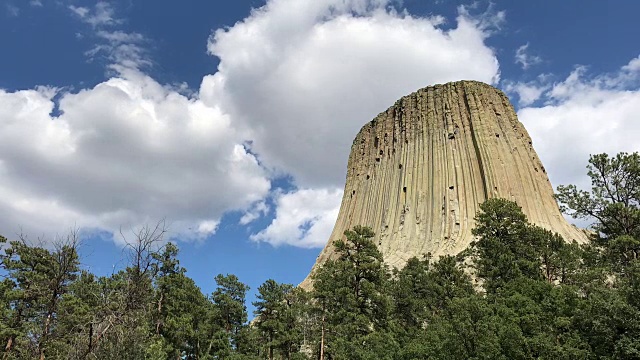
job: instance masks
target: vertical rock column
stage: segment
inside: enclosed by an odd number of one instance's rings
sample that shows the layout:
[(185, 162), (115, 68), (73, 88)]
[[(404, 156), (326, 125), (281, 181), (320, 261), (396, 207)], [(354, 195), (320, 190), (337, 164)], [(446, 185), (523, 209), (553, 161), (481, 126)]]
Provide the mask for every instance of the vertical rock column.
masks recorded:
[[(375, 233), (375, 240), (387, 263), (395, 267), (402, 267), (409, 258), (430, 252), (434, 256), (456, 254), (466, 248), (473, 240), (474, 217), (481, 203), (490, 198), (499, 197), (518, 202), (531, 222), (561, 234), (566, 240), (587, 241), (584, 233), (567, 222), (562, 216), (553, 195), (553, 189), (526, 130), (518, 120), (515, 112), (507, 97), (494, 87), (476, 81), (461, 81), (424, 88), (404, 97), (363, 127), (354, 140), (349, 158), (345, 189), (339, 215), (328, 243), (317, 259), (314, 269), (335, 255), (333, 241), (342, 237), (344, 231), (358, 225), (370, 226)], [(309, 288), (311, 284), (308, 277), (300, 286)]]

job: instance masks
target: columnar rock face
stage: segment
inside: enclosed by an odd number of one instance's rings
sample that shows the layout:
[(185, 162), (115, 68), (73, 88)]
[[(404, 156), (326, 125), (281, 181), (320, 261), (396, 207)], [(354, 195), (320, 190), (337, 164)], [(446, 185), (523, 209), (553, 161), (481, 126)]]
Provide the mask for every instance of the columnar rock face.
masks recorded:
[[(395, 267), (402, 267), (409, 258), (430, 252), (434, 256), (459, 253), (473, 241), (474, 217), (481, 203), (490, 198), (499, 197), (517, 201), (531, 222), (560, 234), (567, 240), (586, 241), (586, 235), (564, 219), (553, 196), (553, 190), (544, 168), (534, 149), (528, 133), (518, 120), (513, 107), (502, 92), (489, 85), (472, 81), (461, 81), (428, 87), (404, 97), (363, 127), (354, 140), (349, 158), (344, 194), (338, 218), (328, 243), (317, 259), (314, 269), (335, 255), (333, 241), (342, 237), (345, 230), (357, 225), (371, 226), (375, 233), (375, 240), (387, 263)], [(308, 288), (311, 284), (308, 277), (300, 286)]]

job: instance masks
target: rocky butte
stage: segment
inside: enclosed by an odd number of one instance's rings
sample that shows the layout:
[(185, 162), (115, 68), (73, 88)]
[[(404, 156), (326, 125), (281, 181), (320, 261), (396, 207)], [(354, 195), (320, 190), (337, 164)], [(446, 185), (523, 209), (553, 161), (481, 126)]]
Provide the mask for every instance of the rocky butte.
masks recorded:
[[(332, 241), (343, 236), (344, 231), (356, 225), (370, 226), (376, 234), (374, 239), (389, 266), (402, 267), (409, 258), (430, 252), (435, 257), (462, 252), (473, 240), (474, 217), (481, 203), (490, 198), (501, 197), (517, 202), (531, 222), (562, 235), (565, 240), (587, 241), (585, 233), (567, 222), (561, 214), (544, 167), (534, 149), (529, 135), (517, 118), (514, 108), (505, 94), (490, 85), (473, 81), (461, 81), (423, 88), (402, 98), (363, 127), (353, 142), (349, 159), (344, 193), (338, 217), (328, 243), (318, 257), (312, 271), (336, 254)], [(312, 285), (308, 276), (300, 286), (308, 288)]]

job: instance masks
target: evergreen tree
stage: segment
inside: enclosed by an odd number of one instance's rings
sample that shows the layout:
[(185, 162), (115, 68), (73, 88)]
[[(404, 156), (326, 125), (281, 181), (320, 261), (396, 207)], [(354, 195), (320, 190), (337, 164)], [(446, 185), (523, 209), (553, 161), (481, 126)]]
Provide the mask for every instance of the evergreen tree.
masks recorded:
[(3, 282), (3, 288), (9, 308), (10, 318), (4, 332), (8, 335), (5, 344), (5, 356), (9, 357), (12, 352), (16, 352), (20, 356), (44, 359), (49, 352), (49, 344), (55, 340), (55, 329), (57, 325), (59, 305), (62, 298), (69, 290), (69, 285), (76, 279), (79, 269), (79, 260), (76, 248), (77, 244), (77, 233), (72, 231), (67, 238), (54, 244), (54, 249), (50, 250), (30, 245), (24, 237), (19, 241), (11, 241), (5, 249), (5, 254), (2, 258), (3, 267), (8, 275), (8, 279)]
[[(509, 319), (498, 316), (495, 312), (495, 308), (484, 299), (478, 296), (454, 298), (448, 307), (447, 312), (433, 319), (424, 333), (421, 334), (404, 349), (403, 359), (414, 359), (418, 358), (447, 360), (468, 359), (524, 359), (512, 348), (517, 348), (522, 341), (519, 329)], [(505, 352), (517, 356), (513, 357), (505, 357)], [(509, 349), (503, 349), (501, 345), (507, 345)]]
[(256, 308), (255, 312), (256, 316), (255, 323), (257, 330), (261, 333), (262, 341), (266, 349), (265, 353), (269, 359), (274, 359), (278, 353), (280, 358), (289, 360), (300, 358), (303, 340), (303, 331), (302, 320), (306, 309), (307, 295), (304, 290), (295, 288), (289, 284), (280, 284), (270, 278), (258, 288), (257, 301), (253, 303)]
[(261, 340), (261, 334), (259, 329), (255, 326), (245, 325), (239, 331), (236, 337), (237, 346), (231, 359), (238, 360), (256, 360), (263, 359), (262, 353)]
[(546, 235), (542, 232), (531, 228), (526, 217), (519, 206), (514, 202), (503, 199), (495, 198), (486, 201), (480, 205), (480, 210), (476, 216), (476, 226), (471, 232), (479, 238), (473, 245), (475, 252), (475, 260), (478, 276), (484, 280), (485, 289), (490, 293), (497, 291), (507, 283), (522, 276), (538, 280), (542, 275), (540, 271), (541, 263), (540, 254), (543, 240), (540, 235)]
[(345, 358), (364, 359), (383, 355), (373, 353), (371, 348), (385, 348), (392, 352), (396, 344), (395, 339), (383, 335), (388, 328), (391, 305), (391, 299), (388, 293), (389, 275), (381, 254), (372, 240), (374, 234), (370, 228), (357, 226), (350, 230), (345, 231), (345, 239), (334, 241), (336, 251), (339, 256), (336, 260), (327, 262), (314, 275), (314, 290), (313, 297), (321, 315), (320, 351), (322, 356), (339, 359)]
[[(258, 288), (254, 323), (248, 326), (245, 299), (248, 287), (231, 274), (216, 276), (217, 289), (207, 298), (178, 262), (178, 248), (172, 243), (163, 244), (164, 224), (134, 230), (134, 239), (127, 244), (128, 266), (110, 276), (100, 277), (79, 268), (76, 233), (71, 233), (67, 240), (48, 248), (34, 246), (24, 239), (9, 242), (0, 236), (0, 336), (2, 359), (226, 359), (230, 360), (289, 359), (392, 359), (640, 359), (640, 219), (638, 199), (640, 155), (623, 153), (613, 157), (598, 154), (590, 159), (589, 172), (593, 185), (591, 192), (577, 190), (574, 186), (560, 187), (558, 198), (572, 215), (594, 219), (592, 242), (582, 246), (566, 242), (559, 235), (529, 223), (517, 204), (503, 199), (491, 199), (481, 204), (473, 234), (478, 237), (471, 248), (456, 256), (412, 258), (391, 277), (367, 227), (355, 227), (334, 243), (337, 257), (313, 273), (314, 287), (312, 293), (269, 279)], [(472, 274), (485, 291), (478, 290), (468, 274)]]
[(255, 321), (257, 329), (259, 329), (263, 337), (263, 343), (267, 350), (267, 355), (269, 360), (274, 359), (274, 351), (281, 345), (282, 335), (285, 330), (285, 324), (283, 319), (285, 295), (293, 289), (293, 286), (288, 284), (278, 284), (274, 279), (269, 279), (258, 288), (257, 301), (252, 303), (256, 308), (254, 313), (257, 317)]
[[(247, 312), (245, 304), (245, 297), (249, 287), (241, 282), (235, 275), (225, 275), (219, 274), (215, 278), (218, 287), (212, 295), (212, 300), (215, 307), (215, 321), (221, 330), (218, 336), (222, 341), (219, 342), (218, 349), (219, 353), (225, 352), (227, 357), (230, 355), (232, 350), (236, 348), (240, 345), (237, 339), (240, 331), (247, 320)], [(223, 359), (225, 355), (219, 357)]]
[(206, 329), (212, 325), (205, 323), (210, 316), (212, 305), (201, 292), (192, 279), (185, 276), (186, 270), (180, 266), (177, 258), (178, 250), (174, 244), (168, 243), (163, 247), (162, 252), (152, 254), (156, 266), (155, 289), (155, 303), (154, 326), (156, 338), (155, 349), (156, 354), (166, 353), (165, 358), (170, 359), (196, 359), (207, 353), (210, 349), (203, 349), (206, 339), (212, 333)]
[(93, 354), (100, 341), (96, 341), (99, 325), (99, 317), (101, 313), (100, 294), (100, 288), (96, 277), (88, 271), (83, 270), (75, 281), (69, 285), (69, 290), (62, 298), (60, 304), (60, 308), (57, 315), (58, 322), (56, 331), (66, 335), (54, 344), (56, 354), (67, 354), (68, 357), (76, 359), (84, 359)]
[(619, 273), (640, 255), (640, 156), (637, 152), (632, 154), (620, 153), (613, 158), (606, 154), (600, 154), (591, 156), (587, 167), (592, 186), (591, 192), (578, 189), (575, 185), (559, 186), (557, 197), (562, 204), (563, 211), (574, 217), (594, 221), (592, 226), (594, 231), (592, 238), (594, 244)]
[(398, 327), (397, 331), (406, 333), (410, 336), (426, 327), (430, 320), (444, 311), (453, 299), (473, 295), (474, 291), (470, 276), (465, 273), (463, 268), (454, 256), (445, 256), (432, 264), (431, 257), (427, 255), (423, 260), (412, 258), (408, 261), (404, 268), (395, 273), (392, 289), (394, 304), (394, 314)]

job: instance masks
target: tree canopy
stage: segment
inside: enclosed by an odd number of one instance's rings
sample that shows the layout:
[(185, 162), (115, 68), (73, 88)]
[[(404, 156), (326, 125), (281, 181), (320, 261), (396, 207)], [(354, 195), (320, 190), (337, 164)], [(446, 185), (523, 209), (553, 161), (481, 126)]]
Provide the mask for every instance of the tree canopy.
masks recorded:
[(640, 156), (623, 153), (613, 157), (603, 154), (591, 156), (587, 172), (593, 184), (589, 192), (570, 185), (558, 187), (557, 197), (566, 213), (593, 222), (590, 243), (584, 244), (569, 243), (556, 234), (531, 223), (516, 203), (503, 199), (488, 199), (475, 216), (474, 243), (461, 254), (433, 258), (429, 253), (408, 260), (404, 268), (389, 270), (373, 239), (375, 234), (369, 227), (356, 226), (334, 241), (337, 255), (314, 273), (311, 292), (269, 278), (258, 289), (251, 323), (246, 306), (248, 287), (232, 274), (219, 274), (210, 278), (218, 287), (210, 294), (204, 294), (178, 262), (179, 247), (164, 240), (165, 229), (161, 223), (135, 231), (126, 251), (127, 266), (109, 276), (98, 276), (80, 268), (77, 231), (50, 247), (37, 246), (24, 238), (10, 241), (0, 236), (0, 336), (2, 359), (337, 359), (640, 359), (640, 205)]

